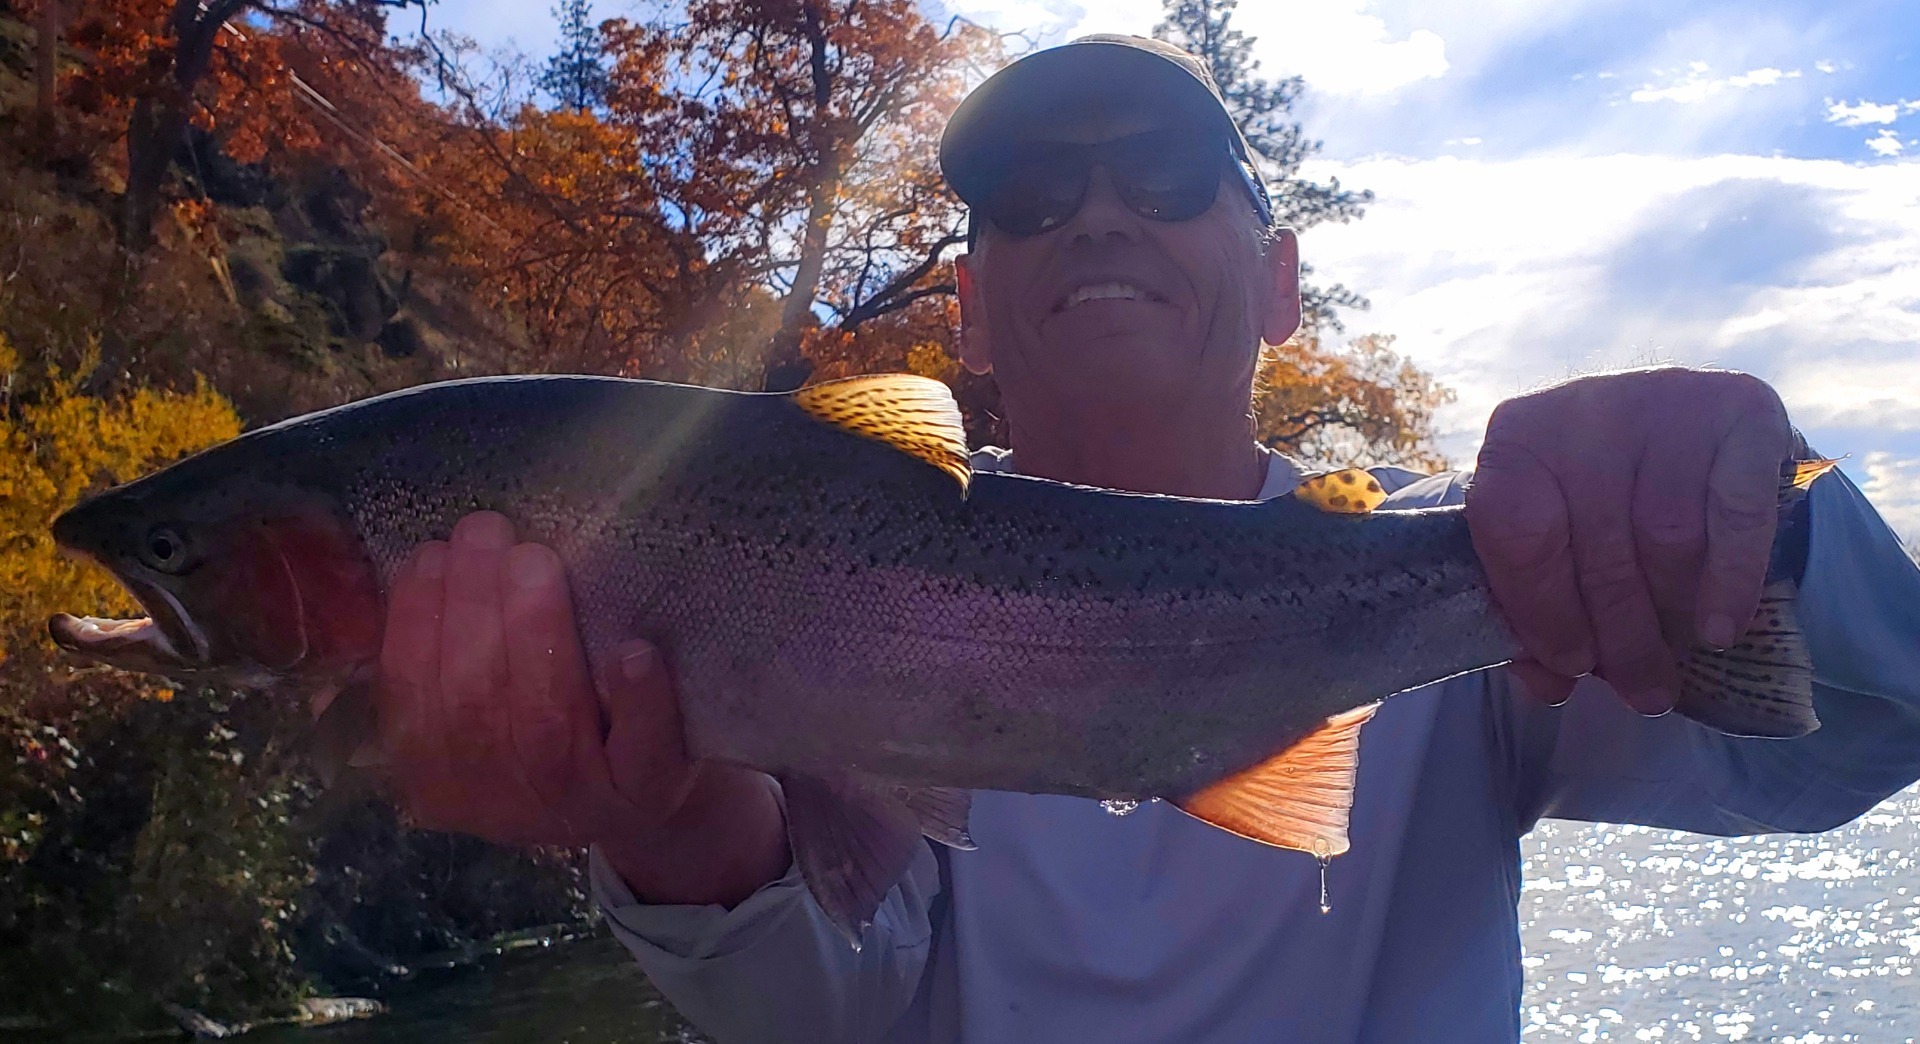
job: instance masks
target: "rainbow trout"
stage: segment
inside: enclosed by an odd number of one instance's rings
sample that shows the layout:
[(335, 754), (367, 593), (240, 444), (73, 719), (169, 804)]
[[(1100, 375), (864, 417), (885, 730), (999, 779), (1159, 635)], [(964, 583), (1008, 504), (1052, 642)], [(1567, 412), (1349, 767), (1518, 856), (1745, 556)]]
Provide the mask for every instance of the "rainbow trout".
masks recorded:
[[(1359, 727), (1389, 694), (1513, 659), (1520, 649), (1495, 610), (1460, 509), (1363, 513), (1382, 497), (1365, 472), (1336, 473), (1276, 501), (1234, 502), (1129, 494), (1022, 477), (970, 473), (959, 414), (941, 383), (900, 375), (848, 379), (781, 396), (582, 376), (487, 378), (419, 387), (264, 427), (74, 507), (53, 524), (58, 543), (111, 569), (149, 613), (137, 621), (56, 616), (49, 627), (60, 646), (94, 660), (186, 681), (271, 689), (340, 708), (375, 675), (389, 581), (418, 542), (446, 538), (462, 514), (497, 509), (566, 562), (582, 639), (591, 657), (635, 636), (658, 642), (677, 679), (690, 753), (758, 768), (782, 780), (794, 858), (823, 909), (854, 939), (924, 837), (967, 848), (968, 790), (993, 789), (1130, 801), (1164, 798), (1224, 830), (1327, 858), (1345, 850)], [(1791, 583), (1772, 583), (1757, 624), (1734, 650), (1691, 654), (1678, 711), (1711, 727), (1742, 735), (1792, 737), (1814, 729), (1809, 665), (1791, 617)]]

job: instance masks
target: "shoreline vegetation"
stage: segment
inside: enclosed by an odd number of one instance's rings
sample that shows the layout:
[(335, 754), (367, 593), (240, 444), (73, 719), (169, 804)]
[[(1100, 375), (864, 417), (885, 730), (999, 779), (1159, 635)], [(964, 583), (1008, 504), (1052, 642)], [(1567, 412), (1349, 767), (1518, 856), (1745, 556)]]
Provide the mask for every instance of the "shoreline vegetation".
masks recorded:
[[(303, 710), (264, 695), (178, 687), (64, 661), (44, 636), (52, 612), (123, 613), (133, 606), (108, 576), (57, 554), (47, 524), (77, 498), (264, 423), (416, 383), (481, 374), (570, 370), (772, 390), (864, 372), (912, 371), (949, 382), (976, 443), (1004, 443), (992, 380), (965, 373), (953, 357), (957, 311), (948, 262), (960, 246), (963, 215), (938, 178), (933, 147), (966, 82), (1019, 45), (966, 23), (930, 24), (911, 0), (795, 4), (702, 0), (599, 22), (583, 0), (562, 2), (563, 51), (548, 59), (488, 54), (425, 23), (419, 0), (0, 0), (0, 1030), (84, 1041), (187, 1031), (375, 1010), (325, 998), (381, 1000), (421, 969), (554, 939), (595, 936), (577, 852), (510, 849), (414, 829), (378, 794), (322, 790), (302, 757)], [(1451, 395), (1371, 333), (1341, 343), (1336, 311), (1362, 301), (1335, 285), (1314, 290), (1315, 327), (1262, 359), (1258, 431), (1270, 445), (1319, 461), (1434, 466), (1434, 414)], [(1172, 4), (1168, 32), (1191, 43), (1207, 28), (1216, 72), (1263, 115), (1262, 148), (1296, 227), (1358, 217), (1369, 195), (1297, 178), (1313, 146), (1287, 114), (1301, 84), (1260, 80), (1226, 28), (1232, 0)]]

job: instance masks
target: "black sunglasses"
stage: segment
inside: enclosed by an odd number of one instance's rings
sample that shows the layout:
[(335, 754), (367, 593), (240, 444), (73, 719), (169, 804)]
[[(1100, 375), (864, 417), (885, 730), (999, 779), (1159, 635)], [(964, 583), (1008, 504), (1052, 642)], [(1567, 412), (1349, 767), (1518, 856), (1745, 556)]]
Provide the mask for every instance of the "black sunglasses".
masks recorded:
[[(1143, 218), (1172, 222), (1191, 220), (1210, 209), (1216, 200), (1224, 166), (1234, 168), (1264, 219), (1271, 212), (1265, 191), (1219, 136), (1161, 129), (1097, 144), (1028, 142), (1017, 145), (991, 167), (986, 191), (976, 210), (1006, 234), (1022, 237), (1035, 236), (1066, 224), (1084, 204), (1094, 166), (1105, 168), (1123, 204)], [(969, 243), (977, 239), (978, 225), (970, 218)]]

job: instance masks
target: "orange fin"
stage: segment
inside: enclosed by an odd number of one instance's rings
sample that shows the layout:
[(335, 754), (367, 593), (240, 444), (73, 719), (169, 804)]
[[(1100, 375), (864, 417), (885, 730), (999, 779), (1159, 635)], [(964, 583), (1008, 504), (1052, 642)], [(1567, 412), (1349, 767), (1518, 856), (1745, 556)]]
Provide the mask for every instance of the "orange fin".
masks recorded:
[(1801, 490), (1807, 490), (1814, 481), (1839, 465), (1843, 458), (1790, 461), (1782, 467), (1782, 484), (1790, 488)]
[(1388, 498), (1377, 479), (1363, 469), (1349, 468), (1328, 473), (1311, 476), (1303, 480), (1292, 494), (1302, 501), (1328, 513), (1363, 514), (1372, 511)]
[(1727, 734), (1739, 737), (1798, 738), (1819, 728), (1812, 690), (1813, 674), (1809, 652), (1794, 611), (1796, 589), (1791, 581), (1778, 581), (1764, 588), (1757, 614), (1746, 632), (1733, 647), (1722, 651), (1703, 647), (1690, 650), (1679, 662), (1682, 684), (1676, 708), (1682, 715)]
[(792, 393), (792, 400), (815, 419), (854, 434), (886, 443), (941, 469), (960, 483), (963, 493), (970, 482), (969, 454), (961, 414), (947, 386), (939, 381), (910, 374), (875, 374), (808, 386)]
[(1342, 854), (1350, 848), (1347, 830), (1356, 777), (1360, 727), (1371, 717), (1379, 704), (1372, 704), (1329, 718), (1327, 723), (1279, 755), (1174, 803), (1187, 813), (1232, 833), (1271, 845), (1307, 852), (1323, 859)]

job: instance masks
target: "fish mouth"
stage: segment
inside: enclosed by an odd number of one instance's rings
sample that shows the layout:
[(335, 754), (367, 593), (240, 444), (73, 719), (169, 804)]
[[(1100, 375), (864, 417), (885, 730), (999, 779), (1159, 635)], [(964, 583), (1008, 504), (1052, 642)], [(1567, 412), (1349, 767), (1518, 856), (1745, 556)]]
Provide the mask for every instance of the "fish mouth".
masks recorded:
[(208, 639), (173, 595), (157, 585), (122, 576), (118, 578), (146, 612), (147, 616), (130, 618), (80, 617), (65, 613), (55, 615), (48, 622), (49, 635), (60, 648), (109, 665), (147, 672), (157, 672), (204, 669), (211, 657)]

